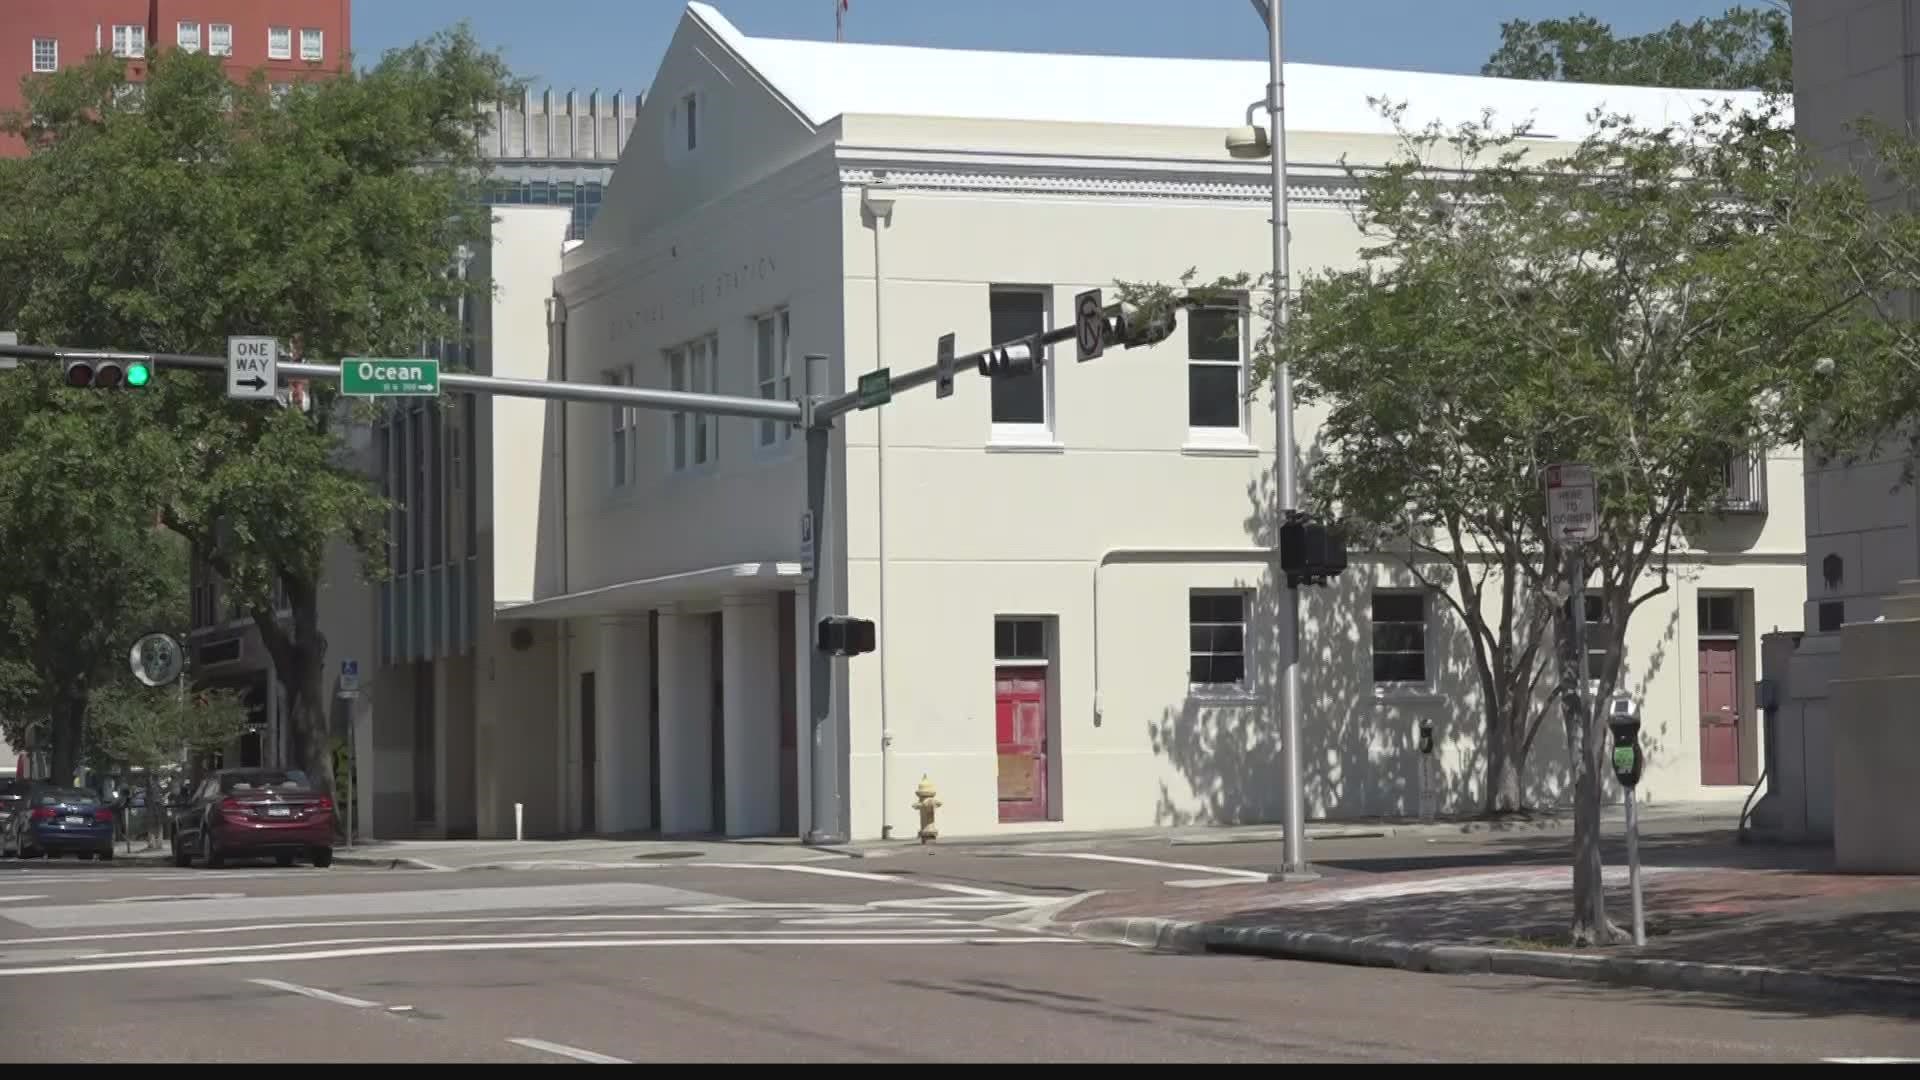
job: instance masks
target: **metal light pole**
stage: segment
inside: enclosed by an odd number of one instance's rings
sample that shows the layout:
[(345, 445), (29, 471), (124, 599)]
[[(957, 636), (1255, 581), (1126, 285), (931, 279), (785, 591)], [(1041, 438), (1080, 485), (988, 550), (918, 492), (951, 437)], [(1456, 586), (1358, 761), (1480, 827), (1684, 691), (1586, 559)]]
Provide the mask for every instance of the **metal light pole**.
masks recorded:
[[(1283, 758), (1286, 775), (1286, 797), (1283, 878), (1314, 877), (1306, 858), (1300, 739), (1298, 671), (1299, 641), (1299, 591), (1286, 586), (1280, 604), (1280, 668), (1276, 700), (1283, 723)], [(1282, 0), (1250, 0), (1268, 29), (1270, 80), (1267, 105), (1269, 111), (1272, 175), (1273, 325), (1276, 342), (1286, 328), (1289, 280), (1289, 243), (1284, 92), (1284, 47)], [(1276, 587), (1281, 587), (1278, 527), (1298, 509), (1295, 451), (1293, 386), (1290, 365), (1283, 362), (1275, 370), (1276, 440), (1280, 521), (1276, 522), (1275, 557)]]

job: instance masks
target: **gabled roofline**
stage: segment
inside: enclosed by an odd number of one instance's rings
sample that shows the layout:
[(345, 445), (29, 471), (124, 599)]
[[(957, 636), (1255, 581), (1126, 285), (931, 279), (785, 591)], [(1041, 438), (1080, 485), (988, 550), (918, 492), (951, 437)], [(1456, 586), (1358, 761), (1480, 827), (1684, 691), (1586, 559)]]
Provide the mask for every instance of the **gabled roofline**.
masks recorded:
[(823, 124), (810, 116), (749, 59), (746, 45), (747, 37), (715, 8), (698, 0), (687, 3), (686, 16), (705, 33), (747, 72), (751, 75), (755, 82), (805, 126), (809, 134), (818, 134)]

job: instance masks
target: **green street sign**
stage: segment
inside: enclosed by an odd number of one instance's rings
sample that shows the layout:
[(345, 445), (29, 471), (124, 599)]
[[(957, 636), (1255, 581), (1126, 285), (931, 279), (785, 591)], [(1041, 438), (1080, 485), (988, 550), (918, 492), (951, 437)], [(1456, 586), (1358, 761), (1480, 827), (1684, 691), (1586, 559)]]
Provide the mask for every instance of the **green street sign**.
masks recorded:
[(438, 396), (440, 392), (439, 361), (429, 359), (395, 359), (349, 358), (342, 362), (342, 393), (347, 396), (369, 397), (386, 396)]
[(889, 368), (882, 368), (860, 375), (857, 391), (860, 409), (869, 409), (889, 403), (892, 397)]

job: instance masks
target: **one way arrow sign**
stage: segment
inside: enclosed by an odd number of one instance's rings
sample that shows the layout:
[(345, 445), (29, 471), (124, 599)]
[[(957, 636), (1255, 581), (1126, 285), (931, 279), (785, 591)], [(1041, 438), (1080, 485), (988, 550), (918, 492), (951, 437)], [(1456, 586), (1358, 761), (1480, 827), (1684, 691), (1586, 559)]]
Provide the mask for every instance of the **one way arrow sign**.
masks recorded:
[(234, 400), (274, 400), (277, 381), (278, 341), (271, 337), (229, 337), (227, 397)]

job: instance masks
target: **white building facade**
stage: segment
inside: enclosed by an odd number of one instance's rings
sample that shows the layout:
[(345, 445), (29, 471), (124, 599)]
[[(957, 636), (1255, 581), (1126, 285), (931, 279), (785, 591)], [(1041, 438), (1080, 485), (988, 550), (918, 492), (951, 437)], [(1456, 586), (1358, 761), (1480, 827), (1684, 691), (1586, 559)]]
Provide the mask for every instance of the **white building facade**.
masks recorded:
[[(940, 788), (944, 834), (1276, 820), (1283, 800), (1279, 727), (1274, 710), (1274, 418), (1267, 393), (1249, 399), (1247, 343), (1261, 330), (1240, 309), (1195, 315), (1164, 344), (1078, 364), (1062, 349), (1038, 376), (1006, 383), (963, 374), (953, 398), (918, 390), (850, 418), (834, 436), (830, 543), (820, 554), (828, 608), (877, 622), (879, 650), (838, 665), (837, 719), (847, 736), (846, 828), (857, 838), (910, 834), (912, 789), (924, 775)], [(1265, 88), (1262, 63), (1016, 55), (748, 39), (706, 4), (691, 4), (667, 53), (592, 232), (555, 281), (553, 377), (786, 399), (845, 390), (875, 367), (920, 368), (950, 332), (962, 353), (1058, 324), (1085, 288), (1264, 268), (1269, 258), (1266, 164), (1230, 160), (1220, 139)], [(528, 665), (553, 649), (554, 750), (519, 763), (554, 775), (559, 831), (796, 834), (809, 827), (802, 441), (782, 424), (572, 405), (549, 414), (549, 460), (524, 490), (495, 486), (494, 517), (533, 530), (537, 572), (525, 604), (501, 596), (494, 618), (526, 633)], [(1469, 654), (1445, 607), (1383, 561), (1360, 556), (1337, 588), (1309, 595), (1302, 679), (1307, 808), (1315, 817), (1417, 813), (1423, 792), (1444, 812), (1478, 808), (1484, 769)], [(1747, 504), (1694, 540), (1667, 595), (1640, 610), (1628, 641), (1628, 684), (1645, 700), (1652, 799), (1742, 798), (1758, 776), (1757, 633), (1795, 622), (1806, 594), (1799, 455), (1786, 450), (1733, 479)], [(1358, 254), (1352, 187), (1337, 160), (1385, 161), (1395, 142), (1366, 95), (1408, 100), (1412, 119), (1472, 120), (1484, 106), (1572, 139), (1601, 100), (1654, 121), (1683, 114), (1684, 94), (1299, 66), (1289, 72), (1294, 266), (1349, 266)], [(1555, 802), (1566, 789), (1564, 738), (1551, 720), (1537, 742), (1529, 787), (1536, 802)], [(1438, 769), (1422, 770), (1415, 734), (1429, 717), (1439, 731)]]

